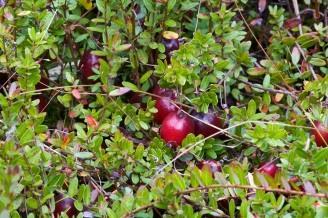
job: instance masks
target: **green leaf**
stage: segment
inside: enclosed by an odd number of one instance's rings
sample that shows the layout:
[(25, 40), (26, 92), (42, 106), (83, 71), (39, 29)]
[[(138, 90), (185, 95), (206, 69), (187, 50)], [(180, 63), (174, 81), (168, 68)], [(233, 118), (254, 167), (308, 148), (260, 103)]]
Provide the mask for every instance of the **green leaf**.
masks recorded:
[(136, 174), (132, 174), (131, 179), (133, 183), (134, 184), (138, 184), (139, 182), (139, 176)]
[(75, 207), (78, 211), (82, 211), (83, 209), (83, 204), (82, 203), (78, 201), (74, 201), (74, 205)]
[(202, 172), (201, 176), (203, 184), (206, 186), (211, 185), (213, 182), (213, 177), (210, 166), (209, 165), (205, 165), (202, 169), (202, 171), (200, 172)]
[(148, 71), (144, 74), (141, 76), (140, 81), (142, 83), (146, 82), (151, 76), (153, 73), (154, 72), (150, 70)]
[(180, 191), (183, 190), (187, 189), (186, 188), (186, 185), (184, 179), (185, 178), (180, 177), (182, 176), (176, 173), (174, 173), (171, 178), (171, 182), (172, 181), (175, 188)]
[(125, 81), (121, 83), (123, 84), (122, 85), (125, 87), (129, 88), (133, 91), (138, 91), (138, 87), (132, 83)]
[(229, 213), (230, 217), (235, 217), (235, 203), (233, 199), (232, 198), (229, 202)]
[(29, 208), (33, 209), (37, 209), (38, 207), (38, 201), (35, 199), (31, 197), (29, 197), (28, 199), (27, 197), (26, 203)]
[(70, 197), (74, 197), (78, 192), (78, 182), (79, 182), (77, 178), (78, 177), (75, 177), (71, 179), (69, 183), (68, 193)]
[(169, 0), (167, 4), (167, 11), (170, 12), (174, 7), (176, 3), (176, 0)]
[(269, 88), (270, 86), (270, 82), (271, 78), (269, 74), (266, 74), (263, 81), (263, 87), (265, 88)]
[(149, 12), (153, 12), (154, 10), (154, 1), (152, 0), (143, 0), (143, 2), (145, 6)]
[(136, 149), (135, 154), (135, 159), (137, 160), (141, 160), (143, 156), (144, 151), (144, 147), (141, 143)]
[(312, 57), (309, 62), (311, 62), (309, 63), (315, 66), (321, 67), (322, 66), (327, 66), (327, 62), (324, 60), (320, 58), (318, 58)]
[(260, 76), (265, 74), (266, 70), (263, 68), (258, 67), (254, 68), (250, 68), (247, 70), (247, 74), (249, 74), (251, 76)]
[(77, 136), (82, 139), (85, 140), (88, 138), (88, 137), (81, 125), (74, 124), (76, 125), (74, 126), (77, 131)]
[(77, 158), (84, 159), (90, 159), (94, 156), (93, 153), (89, 152), (78, 152), (73, 155)]
[(247, 117), (252, 117), (256, 112), (256, 104), (254, 100), (253, 99), (249, 101), (247, 109)]
[(170, 19), (165, 21), (165, 25), (168, 27), (175, 27), (176, 26), (176, 22), (174, 20)]

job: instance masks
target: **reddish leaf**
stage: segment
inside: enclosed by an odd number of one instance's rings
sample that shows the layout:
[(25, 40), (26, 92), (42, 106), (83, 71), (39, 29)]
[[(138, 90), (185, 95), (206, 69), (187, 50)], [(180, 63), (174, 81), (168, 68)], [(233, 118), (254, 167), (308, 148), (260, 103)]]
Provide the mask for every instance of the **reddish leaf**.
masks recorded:
[(261, 108), (261, 112), (263, 113), (267, 113), (269, 111), (269, 107), (267, 105), (263, 105)]
[(74, 89), (72, 90), (72, 94), (77, 100), (81, 99), (81, 95), (78, 89)]
[(258, 3), (258, 9), (260, 13), (263, 13), (265, 10), (267, 6), (267, 0), (259, 0)]
[(69, 110), (68, 115), (70, 118), (75, 118), (76, 117), (76, 113), (74, 111), (70, 111)]
[(63, 142), (61, 146), (64, 150), (65, 149), (71, 141), (71, 137), (70, 137), (67, 135), (66, 134), (63, 138)]
[(96, 128), (98, 126), (98, 122), (90, 115), (87, 115), (86, 117), (86, 121), (89, 126), (93, 128)]
[(88, 104), (88, 100), (85, 98), (81, 99), (78, 101), (83, 105), (87, 105)]
[[(7, 20), (12, 21), (14, 20), (14, 18), (12, 14), (13, 13), (7, 12), (3, 14), (5, 15), (4, 16)], [(0, 4), (1, 4), (1, 3), (0, 2)]]
[(121, 88), (116, 89), (110, 92), (109, 95), (110, 96), (120, 96), (125, 94), (130, 91), (130, 88), (125, 87), (121, 87)]
[(247, 72), (249, 75), (254, 76), (260, 76), (264, 74), (265, 74), (266, 70), (264, 68), (260, 67), (256, 67), (254, 68), (249, 68)]
[(280, 102), (284, 96), (284, 94), (282, 93), (277, 93), (274, 98), (275, 102)]
[(250, 23), (251, 26), (261, 26), (263, 23), (263, 19), (261, 18), (257, 18), (253, 19)]
[(11, 83), (9, 88), (8, 95), (9, 97), (13, 97), (19, 94), (19, 90), (20, 91), (18, 87), (17, 88), (17, 84), (18, 83), (14, 82), (12, 83)]
[(292, 50), (291, 57), (292, 55), (291, 59), (292, 57), (292, 63), (295, 65), (297, 65), (300, 59), (300, 52), (297, 46), (294, 46)]
[(303, 60), (301, 64), (301, 72), (304, 73), (306, 71), (308, 71), (308, 62), (307, 64), (306, 60)]
[(297, 27), (300, 23), (301, 25), (301, 20), (298, 18), (289, 18), (291, 19), (287, 19), (284, 23), (284, 27), (287, 29), (291, 29)]
[(303, 186), (305, 191), (305, 192), (313, 194), (317, 193), (316, 192), (316, 191), (314, 187), (310, 181), (305, 181)]

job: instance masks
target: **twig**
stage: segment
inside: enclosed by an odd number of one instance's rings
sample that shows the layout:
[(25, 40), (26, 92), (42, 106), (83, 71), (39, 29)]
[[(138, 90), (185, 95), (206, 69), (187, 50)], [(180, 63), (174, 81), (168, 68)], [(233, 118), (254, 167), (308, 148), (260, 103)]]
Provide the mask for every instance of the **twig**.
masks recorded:
[(192, 188), (182, 191), (176, 193), (176, 195), (179, 195), (191, 193), (197, 191), (208, 190), (213, 189), (224, 188), (228, 188), (247, 189), (251, 189), (260, 190), (268, 192), (273, 192), (285, 194), (295, 195), (308, 196), (312, 197), (328, 199), (328, 194), (322, 193), (310, 193), (301, 191), (289, 190), (284, 189), (272, 188), (263, 187), (247, 185), (227, 184), (226, 185), (220, 184), (214, 184), (216, 185), (211, 185), (207, 186)]
[(196, 18), (196, 22), (194, 31), (193, 36), (196, 32), (198, 27), (199, 17), (200, 10), (202, 1), (200, 0), (199, 1), (198, 8)]
[[(192, 188), (182, 191), (179, 191), (174, 194), (175, 196), (181, 195), (188, 194), (193, 192), (207, 190), (207, 191), (213, 189), (226, 189), (231, 188), (242, 189), (246, 189), (261, 190), (267, 192), (272, 192), (291, 195), (309, 196), (311, 197), (328, 199), (328, 194), (320, 193), (310, 193), (301, 191), (289, 190), (274, 188), (268, 188), (256, 186), (247, 185), (229, 184), (224, 185), (222, 184), (216, 184), (214, 185), (204, 186), (200, 187)], [(155, 204), (159, 202), (158, 200), (152, 203), (145, 205), (134, 210), (128, 213), (124, 216), (123, 217), (127, 218), (132, 216), (132, 215), (137, 213), (141, 211), (155, 206)]]
[(237, 3), (237, 1), (234, 1), (235, 4), (237, 8), (238, 12), (243, 20), (243, 21), (247, 28), (250, 32), (256, 42), (265, 55), (268, 60), (271, 60), (270, 56), (267, 53), (259, 41), (256, 37), (254, 33), (250, 27), (242, 13), (240, 8)]
[[(307, 59), (307, 55), (306, 55), (301, 47), (297, 41), (295, 41), (295, 43), (297, 47), (304, 59), (305, 60)], [(309, 63), (308, 62), (308, 67), (312, 75), (315, 80), (318, 80), (318, 78), (313, 69), (312, 65)], [(287, 33), (290, 35), (291, 35), (289, 32)]]
[[(300, 20), (301, 20), (299, 9), (298, 2), (298, 0), (292, 0), (293, 5), (296, 17)], [(303, 32), (302, 29), (302, 25), (300, 22), (298, 26), (299, 30), (299, 32), (302, 36)]]
[(260, 89), (266, 91), (274, 93), (279, 93), (289, 95), (291, 96), (295, 99), (297, 99), (297, 96), (293, 93), (286, 90), (280, 90), (276, 89), (266, 88), (258, 84), (254, 84), (250, 82), (239, 79), (237, 79), (238, 81), (246, 84), (252, 87)]

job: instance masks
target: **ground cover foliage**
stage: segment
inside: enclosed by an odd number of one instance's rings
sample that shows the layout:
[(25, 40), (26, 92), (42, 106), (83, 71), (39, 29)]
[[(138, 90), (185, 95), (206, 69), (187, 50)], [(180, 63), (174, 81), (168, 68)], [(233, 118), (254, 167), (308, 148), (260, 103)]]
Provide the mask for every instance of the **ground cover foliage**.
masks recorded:
[(241, 217), (328, 217), (327, 195), (328, 187), (328, 98), (328, 19), (327, 0), (121, 0), (0, 0), (0, 138), (0, 217)]

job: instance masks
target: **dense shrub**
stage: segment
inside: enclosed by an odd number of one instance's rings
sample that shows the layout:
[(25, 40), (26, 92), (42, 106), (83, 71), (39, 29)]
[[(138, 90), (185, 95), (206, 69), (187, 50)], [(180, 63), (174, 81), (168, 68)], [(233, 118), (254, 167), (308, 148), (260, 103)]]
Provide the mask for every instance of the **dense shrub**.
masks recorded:
[(328, 14), (326, 1), (208, 0), (53, 0), (0, 0), (0, 79), (1, 83), (0, 106), (0, 217), (91, 217), (317, 217), (328, 217), (327, 195), (328, 187), (328, 99)]

